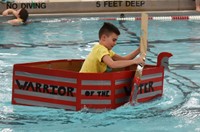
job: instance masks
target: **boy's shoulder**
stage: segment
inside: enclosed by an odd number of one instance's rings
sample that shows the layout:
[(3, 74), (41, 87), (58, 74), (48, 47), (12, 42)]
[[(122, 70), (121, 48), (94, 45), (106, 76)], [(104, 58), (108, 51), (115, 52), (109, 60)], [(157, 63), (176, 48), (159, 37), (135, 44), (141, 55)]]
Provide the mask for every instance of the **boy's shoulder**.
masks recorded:
[(106, 50), (107, 48), (101, 44), (99, 43), (98, 43), (94, 45), (93, 49), (95, 49), (98, 50), (96, 49), (102, 50)]

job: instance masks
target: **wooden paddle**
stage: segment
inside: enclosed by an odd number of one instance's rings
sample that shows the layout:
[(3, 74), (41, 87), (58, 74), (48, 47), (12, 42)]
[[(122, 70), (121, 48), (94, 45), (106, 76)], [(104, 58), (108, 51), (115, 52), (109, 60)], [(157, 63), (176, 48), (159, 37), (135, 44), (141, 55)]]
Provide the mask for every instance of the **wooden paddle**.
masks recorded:
[[(141, 22), (141, 27), (140, 44), (140, 55), (144, 60), (145, 62), (146, 56), (147, 48), (148, 28), (148, 14), (144, 13), (142, 13)], [(144, 66), (143, 64), (138, 64), (133, 80), (133, 84), (130, 98), (130, 103), (133, 104), (136, 102), (137, 102), (137, 95), (139, 88), (141, 80), (142, 74), (142, 73)]]

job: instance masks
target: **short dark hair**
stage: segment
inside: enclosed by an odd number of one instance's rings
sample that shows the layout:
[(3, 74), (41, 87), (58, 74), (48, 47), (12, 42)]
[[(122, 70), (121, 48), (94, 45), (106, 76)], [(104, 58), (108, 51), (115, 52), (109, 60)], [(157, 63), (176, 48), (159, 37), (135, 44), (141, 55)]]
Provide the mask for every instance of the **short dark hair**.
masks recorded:
[(100, 28), (99, 33), (99, 40), (103, 34), (110, 35), (112, 33), (116, 33), (114, 34), (120, 35), (120, 32), (118, 28), (112, 24), (107, 22), (104, 22), (103, 26)]
[(23, 20), (21, 21), (25, 23), (27, 20), (29, 15), (28, 11), (24, 8), (22, 8), (19, 13), (19, 17)]

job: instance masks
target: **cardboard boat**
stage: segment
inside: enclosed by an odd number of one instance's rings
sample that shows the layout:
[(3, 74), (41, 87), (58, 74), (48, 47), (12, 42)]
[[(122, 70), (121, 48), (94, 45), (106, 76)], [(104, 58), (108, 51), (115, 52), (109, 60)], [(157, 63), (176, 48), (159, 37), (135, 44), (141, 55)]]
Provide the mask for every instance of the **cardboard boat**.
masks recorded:
[[(132, 86), (132, 82), (134, 74), (136, 69), (136, 65), (120, 69), (116, 69), (111, 72), (105, 73), (78, 73), (84, 60), (71, 59), (73, 60), (57, 60), (47, 61), (28, 63), (19, 64), (15, 64), (13, 68), (12, 100), (12, 104), (32, 106), (38, 106), (56, 108), (60, 108), (68, 110), (78, 111), (84, 108), (95, 111), (101, 111), (110, 109), (114, 109), (128, 102), (129, 102)], [(163, 52), (158, 55), (157, 61), (157, 65), (150, 65), (146, 64), (143, 71), (141, 82), (138, 92), (137, 99), (138, 102), (144, 102), (149, 101), (158, 97), (162, 96), (163, 92), (164, 68), (168, 66), (168, 58), (172, 56), (172, 54), (167, 52)]]

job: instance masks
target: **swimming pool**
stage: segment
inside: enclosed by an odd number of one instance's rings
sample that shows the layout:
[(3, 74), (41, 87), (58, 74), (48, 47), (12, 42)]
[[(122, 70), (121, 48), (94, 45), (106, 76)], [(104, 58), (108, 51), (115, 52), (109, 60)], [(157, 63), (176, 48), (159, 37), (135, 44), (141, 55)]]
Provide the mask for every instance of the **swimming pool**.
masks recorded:
[(200, 131), (200, 82), (199, 78), (200, 68), (200, 32), (199, 21), (149, 21), (149, 47), (147, 55), (147, 63), (155, 64), (158, 54), (163, 51), (171, 52), (174, 56), (170, 60), (170, 67), (171, 71), (165, 72), (164, 93), (162, 97), (147, 103), (139, 104), (135, 106), (125, 105), (113, 110), (101, 113), (92, 113), (81, 111), (77, 112), (67, 111), (60, 109), (55, 109), (39, 107), (35, 107), (17, 106), (11, 105), (12, 83), (12, 72), (13, 64), (18, 63), (58, 59), (85, 58), (93, 45), (98, 39), (98, 31), (104, 21), (111, 22), (120, 28), (121, 34), (114, 51), (122, 55), (128, 53), (139, 46), (138, 37), (140, 33), (140, 21), (128, 21), (122, 22), (114, 20), (98, 20), (91, 18), (85, 19), (76, 17), (74, 18), (46, 18), (25, 26), (13, 27), (9, 25), (0, 24), (0, 111), (0, 131), (35, 131), (68, 131), (72, 132), (79, 131), (113, 131), (120, 132), (143, 131), (172, 131), (179, 132), (187, 131), (196, 132)]

